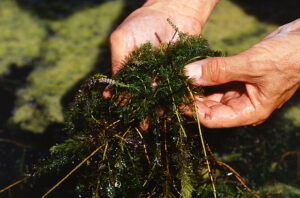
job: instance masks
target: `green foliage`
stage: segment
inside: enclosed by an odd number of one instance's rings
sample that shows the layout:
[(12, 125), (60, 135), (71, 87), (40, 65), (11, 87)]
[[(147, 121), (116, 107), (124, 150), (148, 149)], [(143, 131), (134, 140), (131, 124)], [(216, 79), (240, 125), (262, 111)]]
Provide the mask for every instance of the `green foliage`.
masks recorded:
[[(15, 64), (18, 68), (29, 66), (33, 67), (32, 73), (26, 82), (18, 87), (17, 101), (10, 112), (14, 112), (12, 123), (26, 130), (42, 133), (51, 123), (63, 123), (62, 100), (82, 80), (92, 72), (99, 69), (96, 62), (110, 59), (102, 53), (108, 51), (108, 47), (105, 41), (113, 23), (122, 11), (124, 1), (91, 1), (83, 6), (67, 4), (71, 1), (51, 0), (34, 1), (30, 0), (0, 0), (0, 81), (5, 80), (7, 74), (11, 74), (10, 67)], [(299, 190), (299, 170), (297, 162), (297, 155), (290, 155), (285, 158), (282, 163), (278, 162), (282, 155), (289, 151), (299, 150), (299, 129), (293, 125), (299, 126), (299, 105), (294, 105), (285, 113), (285, 117), (293, 121), (293, 124), (281, 116), (258, 127), (250, 127), (226, 130), (225, 129), (204, 133), (218, 159), (230, 164), (247, 180), (247, 184), (260, 189), (264, 185), (278, 182), (294, 185), (293, 191)], [(260, 21), (255, 17), (248, 14), (240, 7), (228, 0), (222, 0), (214, 11), (203, 31), (203, 35), (209, 40), (213, 49), (221, 49), (231, 55), (235, 54), (250, 47), (270, 32), (275, 29), (277, 25)], [(52, 160), (47, 169), (55, 174), (46, 178), (47, 184), (52, 185), (48, 179), (52, 178), (53, 183), (66, 173), (91, 152), (98, 144), (89, 144), (94, 141), (81, 136), (73, 137), (64, 144), (57, 145), (51, 150), (56, 161)], [(24, 168), (23, 160), (28, 157), (28, 149), (9, 147), (13, 144), (3, 142), (1, 146), (2, 154), (1, 168), (2, 184), (7, 184), (22, 176)], [(192, 191), (191, 185), (196, 192), (208, 192), (207, 196), (211, 195), (212, 191), (209, 185), (207, 174), (202, 177), (204, 171), (199, 171), (195, 179), (187, 169), (188, 165), (180, 164), (176, 178), (180, 178), (177, 185), (181, 194), (188, 197)], [(100, 113), (94, 109), (96, 105), (91, 103), (82, 107), (74, 108), (72, 120), (68, 120), (72, 129), (72, 122), (76, 122), (77, 131), (85, 128), (81, 118), (87, 116), (82, 113), (81, 108), (87, 107), (95, 110), (99, 115), (90, 116), (90, 122), (96, 122), (108, 112)], [(219, 180), (220, 174), (217, 170), (217, 192), (229, 191), (238, 196), (242, 197), (234, 186), (227, 185), (234, 180), (233, 176), (227, 176)], [(81, 192), (87, 191), (88, 183), (82, 176), (75, 175), (79, 182), (76, 189)], [(129, 153), (123, 143), (119, 143), (121, 150), (134, 157), (133, 152)], [(10, 170), (4, 167), (7, 155), (11, 161)], [(107, 189), (108, 196), (114, 194), (114, 185)], [(199, 180), (204, 184), (195, 189), (194, 184), (195, 180)], [(18, 163), (17, 176), (12, 173), (16, 162)], [(96, 90), (88, 96), (102, 97)], [(274, 193), (281, 191), (285, 186), (279, 185)], [(82, 167), (79, 173), (89, 172), (86, 168)], [(73, 148), (72, 152), (63, 152), (67, 148)], [(84, 165), (90, 167), (93, 158)], [(104, 150), (95, 157), (102, 158)], [(280, 197), (288, 197), (288, 195), (276, 194)], [(18, 76), (12, 79), (18, 83)], [(41, 18), (37, 12), (44, 13)], [(189, 123), (183, 127), (189, 129)], [(8, 133), (4, 127), (4, 135)], [(198, 151), (201, 144), (197, 143)], [(204, 165), (200, 170), (206, 170)], [(172, 121), (177, 122), (176, 116)], [(56, 171), (63, 175), (56, 175)], [(186, 118), (180, 115), (181, 120)], [(5, 88), (1, 83), (0, 88)], [(221, 188), (223, 182), (225, 187)]]
[[(46, 174), (51, 170), (57, 171), (71, 169), (94, 150), (101, 145), (102, 149), (79, 170), (81, 174), (74, 176), (77, 192), (80, 196), (121, 197), (157, 196), (162, 197), (211, 197), (213, 193), (201, 149), (199, 136), (192, 122), (180, 113), (177, 118), (178, 106), (183, 103), (190, 104), (187, 88), (192, 89), (194, 94), (203, 94), (203, 91), (190, 86), (182, 70), (185, 64), (196, 57), (220, 56), (220, 53), (210, 50), (206, 41), (200, 37), (192, 37), (185, 35), (181, 35), (180, 40), (161, 50), (155, 49), (148, 42), (129, 56), (125, 65), (112, 80), (103, 75), (96, 74), (82, 86), (70, 108), (67, 129), (70, 137), (64, 143), (57, 145), (51, 149), (52, 156), (45, 165), (40, 167), (41, 175)], [(251, 185), (259, 187), (272, 179), (273, 183), (279, 180), (286, 182), (297, 181), (297, 175), (288, 168), (297, 166), (296, 160), (285, 159), (281, 162), (273, 162), (285, 152), (294, 149), (298, 149), (297, 143), (299, 134), (291, 124), (283, 120), (275, 125), (272, 121), (272, 129), (268, 124), (252, 128), (241, 128), (235, 129), (235, 139), (223, 139), (227, 144), (221, 145), (221, 151), (227, 156), (231, 152), (235, 154), (226, 158), (236, 167), (240, 167), (239, 172), (250, 181), (256, 181)], [(252, 197), (253, 195), (246, 191), (243, 186), (233, 179), (232, 173), (222, 167), (210, 158), (210, 162), (213, 168), (213, 173), (218, 178), (215, 182), (218, 197)], [(102, 92), (108, 83), (112, 88), (113, 94), (112, 98), (106, 99), (102, 97)], [(150, 128), (145, 132), (139, 131), (140, 122), (149, 118)], [(268, 188), (262, 188), (259, 195), (266, 196)], [(164, 116), (159, 115), (158, 110), (164, 106)], [(228, 144), (239, 150), (235, 151), (230, 151)], [(90, 181), (89, 186), (85, 185), (86, 180)], [(290, 186), (279, 188), (287, 190)], [(289, 175), (286, 180), (283, 175)]]
[[(161, 49), (154, 49), (150, 43), (144, 45), (129, 56), (124, 66), (114, 78), (110, 79), (98, 73), (83, 84), (70, 108), (67, 121), (68, 140), (51, 148), (51, 156), (44, 165), (39, 166), (37, 172), (41, 177), (56, 172), (61, 174), (67, 170), (71, 170), (93, 152), (97, 148), (101, 149), (80, 168), (80, 173), (72, 176), (77, 196), (90, 197), (143, 197), (147, 196), (168, 197), (212, 197), (213, 192), (201, 148), (200, 138), (193, 122), (178, 111), (178, 106), (184, 103), (190, 105), (188, 87), (192, 90), (193, 94), (203, 94), (203, 90), (189, 85), (188, 81), (183, 73), (183, 66), (192, 60), (202, 59), (207, 57), (221, 56), (220, 52), (210, 50), (206, 41), (202, 38), (180, 34), (180, 39), (177, 43), (163, 44)], [(223, 159), (240, 168), (239, 172), (250, 181), (252, 186), (258, 186), (263, 185), (272, 178), (273, 183), (278, 179), (288, 183), (290, 179), (297, 182), (297, 176), (288, 168), (297, 165), (294, 160), (286, 159), (282, 162), (275, 162), (283, 153), (292, 149), (297, 149), (298, 134), (293, 126), (283, 120), (271, 128), (268, 124), (252, 128), (241, 128), (235, 129), (235, 139), (224, 138), (224, 141), (238, 150), (232, 151), (227, 144), (220, 144), (221, 152), (225, 153)], [(213, 174), (217, 178), (215, 182), (218, 197), (252, 197), (253, 195), (246, 191), (243, 185), (235, 180), (234, 173), (220, 165), (210, 155), (209, 159)], [(102, 93), (107, 84), (111, 86), (113, 94), (108, 100), (102, 97)], [(149, 118), (149, 129), (144, 132), (140, 131), (140, 122)], [(268, 195), (267, 188), (262, 188), (260, 195), (264, 197)], [(161, 116), (158, 112), (163, 106), (165, 115)], [(289, 175), (288, 179), (283, 179), (282, 175)], [(85, 185), (88, 179), (90, 185)], [(261, 131), (265, 132), (258, 136)]]
[[(18, 124), (22, 129), (40, 133), (44, 131), (47, 126), (52, 123), (59, 123), (63, 122), (63, 111), (61, 103), (62, 98), (73, 88), (73, 86), (94, 70), (98, 55), (107, 48), (106, 41), (108, 33), (111, 29), (112, 23), (118, 17), (122, 7), (122, 1), (110, 1), (102, 4), (93, 8), (90, 8), (74, 14), (72, 17), (57, 21), (48, 21), (47, 24), (54, 34), (50, 36), (41, 45), (41, 52), (43, 55), (43, 59), (37, 63), (35, 70), (29, 76), (25, 87), (17, 91), (17, 100), (14, 114), (12, 118), (13, 123)], [(99, 46), (103, 46), (101, 47), (99, 53)]]
[(46, 34), (46, 32), (42, 25), (37, 22), (37, 20), (27, 13), (18, 8), (15, 2), (10, 0), (1, 0), (0, 5), (0, 66), (0, 77), (5, 74), (9, 73), (10, 66), (13, 64), (17, 66), (17, 67), (21, 67), (29, 63), (31, 63), (32, 59), (37, 58), (40, 54), (40, 45), (44, 38)]
[[(0, 75), (8, 72), (10, 65), (14, 64), (19, 67), (23, 67), (29, 64), (35, 66), (27, 81), (22, 85), (17, 94), (17, 100), (15, 104), (11, 123), (18, 126), (24, 130), (41, 133), (52, 123), (60, 123), (64, 121), (62, 101), (64, 97), (71, 92), (75, 86), (89, 74), (99, 69), (95, 67), (103, 52), (108, 51), (106, 41), (112, 25), (122, 11), (124, 2), (120, 0), (114, 1), (98, 1), (90, 0), (82, 5), (83, 0), (69, 1), (50, 1), (46, 0), (38, 1), (26, 0), (18, 1), (18, 5), (14, 0), (0, 0), (0, 25), (1, 29), (0, 38)], [(231, 55), (246, 49), (258, 41), (277, 26), (259, 22), (255, 17), (247, 15), (240, 7), (227, 0), (222, 0), (214, 11), (203, 31), (203, 35), (210, 40), (213, 49), (221, 49)]]
[(285, 197), (292, 198), (296, 198), (300, 197), (300, 191), (299, 189), (292, 186), (287, 185), (285, 184), (279, 183), (275, 185), (269, 185), (264, 187), (261, 191), (266, 193), (270, 196), (276, 198), (281, 198)]
[[(196, 94), (203, 94), (190, 86), (183, 72), (183, 66), (196, 57), (202, 59), (208, 56), (212, 57), (221, 55), (220, 52), (209, 50), (206, 40), (198, 36), (194, 37), (180, 34), (180, 40), (175, 43), (171, 43), (161, 50), (153, 48), (150, 42), (144, 45), (129, 56), (124, 66), (113, 79), (108, 79), (102, 75), (95, 75), (82, 86), (70, 108), (67, 129), (70, 137), (63, 143), (52, 147), (51, 151), (52, 155), (45, 165), (40, 167), (38, 172), (42, 175), (52, 170), (61, 170), (62, 166), (71, 168), (75, 161), (76, 165), (102, 144), (102, 149), (78, 171), (82, 172), (76, 176), (77, 193), (82, 196), (119, 197), (143, 197), (147, 196), (166, 197), (191, 197), (203, 195), (210, 198), (213, 194), (207, 190), (211, 186), (204, 187), (210, 179), (199, 176), (199, 172), (206, 172), (206, 166), (200, 147), (200, 138), (194, 127), (181, 112), (177, 118), (178, 106), (185, 103), (190, 105), (188, 87)], [(112, 97), (108, 99), (102, 98), (102, 93), (108, 82), (112, 87)], [(225, 194), (240, 194), (235, 189), (233, 184), (226, 187), (232, 191), (219, 190), (218, 194), (225, 196)], [(145, 119), (149, 119), (149, 129), (144, 132), (140, 131), (139, 123)], [(164, 116), (159, 115), (158, 111), (162, 106), (164, 110)], [(90, 181), (90, 185), (85, 185), (86, 180)], [(218, 188), (224, 188), (220, 181), (220, 187), (217, 183)]]

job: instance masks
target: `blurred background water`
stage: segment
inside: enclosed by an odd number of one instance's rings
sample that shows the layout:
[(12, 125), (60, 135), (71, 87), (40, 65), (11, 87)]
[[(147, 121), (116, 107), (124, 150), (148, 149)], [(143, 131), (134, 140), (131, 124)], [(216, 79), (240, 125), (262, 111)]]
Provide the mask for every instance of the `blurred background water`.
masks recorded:
[[(49, 147), (64, 138), (63, 124), (64, 118), (64, 113), (80, 84), (92, 74), (98, 72), (109, 73), (110, 61), (110, 55), (108, 43), (108, 36), (121, 21), (132, 11), (141, 5), (144, 1), (136, 0), (0, 0), (0, 188), (5, 186), (21, 178), (31, 164), (43, 159), (47, 156)], [(257, 190), (269, 192), (274, 197), (300, 197), (300, 97), (299, 92), (281, 109), (276, 111), (266, 123), (256, 127), (244, 127), (232, 129), (210, 130), (205, 129), (205, 136), (213, 151), (219, 159), (228, 163), (240, 173), (251, 187)], [(289, 0), (285, 1), (275, 0), (222, 0), (214, 11), (203, 31), (203, 36), (207, 38), (212, 48), (221, 50), (228, 55), (234, 55), (250, 47), (278, 27), (300, 17), (300, 0)], [(0, 195), (0, 197), (39, 197), (42, 193), (37, 189), (25, 189), (20, 185)], [(71, 196), (66, 187), (57, 191), (59, 197)], [(59, 178), (48, 178), (55, 181)]]

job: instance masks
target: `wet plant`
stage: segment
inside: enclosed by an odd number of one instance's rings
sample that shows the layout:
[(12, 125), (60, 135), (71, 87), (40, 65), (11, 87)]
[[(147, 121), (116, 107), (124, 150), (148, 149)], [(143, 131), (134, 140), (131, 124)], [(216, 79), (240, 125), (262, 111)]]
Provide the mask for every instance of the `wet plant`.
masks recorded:
[[(74, 191), (79, 197), (246, 197), (250, 194), (257, 196), (246, 185), (241, 176), (225, 163), (216, 160), (203, 138), (200, 123), (196, 113), (192, 120), (184, 116), (179, 107), (183, 104), (191, 106), (197, 112), (197, 108), (193, 104), (194, 96), (204, 94), (203, 88), (191, 86), (183, 71), (183, 66), (191, 62), (209, 57), (222, 56), (221, 52), (210, 50), (207, 41), (200, 36), (192, 36), (182, 33), (170, 22), (179, 36), (179, 41), (162, 44), (159, 50), (154, 47), (150, 43), (146, 43), (128, 56), (121, 70), (111, 79), (104, 75), (100, 74), (95, 75), (82, 85), (68, 111), (66, 125), (68, 136), (64, 142), (53, 146), (50, 150), (51, 156), (34, 170), (34, 176), (29, 176), (26, 182), (33, 182), (52, 173), (62, 173), (66, 175), (44, 193), (44, 198), (69, 177), (73, 177)], [(232, 172), (238, 179), (234, 182), (225, 183), (222, 174), (226, 176), (226, 172)], [(108, 84), (112, 91), (112, 98), (105, 98), (101, 95)], [(141, 126), (143, 122), (147, 122), (150, 126), (142, 131)], [(78, 174), (73, 174), (76, 170)]]

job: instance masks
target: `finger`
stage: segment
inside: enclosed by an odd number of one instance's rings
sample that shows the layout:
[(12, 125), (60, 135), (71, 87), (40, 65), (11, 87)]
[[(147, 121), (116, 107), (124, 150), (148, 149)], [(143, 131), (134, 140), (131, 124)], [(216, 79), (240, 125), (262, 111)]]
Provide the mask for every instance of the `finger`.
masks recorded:
[(260, 119), (259, 110), (254, 108), (251, 102), (246, 95), (242, 95), (242, 96), (226, 101), (226, 103), (211, 101), (207, 100), (202, 102), (196, 101), (197, 111), (199, 118), (200, 122), (205, 126), (209, 128), (222, 128), (235, 127), (247, 125), (255, 123), (264, 119)]
[[(222, 98), (224, 94), (222, 93), (215, 93), (204, 97), (202, 96), (196, 95), (194, 96), (195, 100), (199, 102), (203, 102), (202, 110), (205, 110), (200, 113), (207, 113), (209, 112), (209, 108), (205, 108), (217, 104), (215, 103), (219, 103)], [(194, 115), (194, 110), (195, 108), (193, 104), (192, 103), (188, 105), (185, 105), (183, 104), (178, 107), (180, 111), (181, 111), (186, 115), (190, 117), (193, 117)]]
[[(186, 115), (190, 117), (195, 117), (196, 120), (195, 113), (195, 108), (193, 104), (187, 105), (186, 105), (183, 104), (178, 107), (181, 112), (182, 112)], [(204, 116), (204, 115), (209, 113), (210, 111), (209, 107), (203, 103), (201, 102), (199, 102), (198, 105), (201, 106), (201, 111), (198, 111), (198, 115), (203, 114), (202, 116)], [(197, 109), (199, 108), (198, 106)]]
[(118, 97), (116, 101), (116, 104), (120, 105), (121, 107), (125, 105), (128, 101), (131, 96), (132, 95), (127, 93), (127, 94), (124, 92), (122, 92)]
[(140, 130), (144, 132), (148, 130), (150, 122), (150, 119), (148, 115), (146, 118), (139, 123), (139, 126)]
[[(213, 100), (217, 96), (211, 96), (205, 97), (200, 101), (196, 100), (195, 102), (199, 120), (205, 126), (209, 128), (225, 128), (242, 126), (252, 124), (258, 124), (263, 122), (271, 114), (262, 107), (254, 107), (250, 100), (246, 94), (236, 94), (228, 92), (227, 94), (231, 96), (231, 99), (223, 99), (227, 97), (225, 96), (221, 99)], [(181, 105), (179, 108), (187, 116), (194, 117), (195, 108), (194, 105)], [(219, 102), (216, 100), (220, 100)]]
[(117, 103), (121, 102), (120, 103), (121, 108), (123, 106), (127, 103), (131, 96), (131, 94), (127, 94), (126, 97), (124, 93), (122, 93), (119, 97)]
[(218, 85), (234, 81), (246, 81), (251, 73), (247, 67), (248, 63), (247, 56), (242, 54), (237, 55), (229, 57), (221, 57), (209, 58), (189, 64), (185, 66), (184, 70), (187, 77), (193, 81), (190, 82), (194, 85), (198, 86), (202, 85), (203, 86), (207, 86)]
[(224, 95), (224, 93), (215, 93), (211, 94), (204, 97), (206, 98), (202, 97), (201, 100), (197, 100), (200, 101), (209, 100), (217, 102), (220, 102)]
[(102, 96), (106, 99), (113, 97), (112, 96), (112, 94), (111, 85), (108, 85), (104, 90), (102, 93)]
[(129, 42), (131, 42), (135, 43), (133, 41), (129, 39), (129, 41), (123, 38), (127, 38), (128, 36), (119, 28), (110, 35), (109, 44), (110, 42), (111, 56), (112, 72), (112, 76), (114, 76), (121, 68), (123, 64), (123, 62), (128, 54), (133, 50), (134, 46)]

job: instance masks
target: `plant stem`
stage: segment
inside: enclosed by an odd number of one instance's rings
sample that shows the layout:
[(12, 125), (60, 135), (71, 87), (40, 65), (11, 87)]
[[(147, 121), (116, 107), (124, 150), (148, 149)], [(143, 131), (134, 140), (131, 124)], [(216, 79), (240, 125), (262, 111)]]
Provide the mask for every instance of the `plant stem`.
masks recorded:
[(26, 179), (28, 178), (26, 177), (22, 179), (21, 179), (6, 187), (0, 190), (0, 193), (2, 193), (9, 189), (22, 182)]
[(194, 112), (198, 127), (199, 133), (200, 138), (204, 155), (207, 166), (208, 171), (209, 175), (212, 185), (214, 198), (216, 198), (216, 190), (213, 178), (211, 171), (210, 165), (208, 159), (206, 150), (203, 137), (198, 114), (197, 107), (196, 105), (194, 96), (191, 90), (187, 84), (188, 93), (189, 92), (194, 104)]
[(167, 80), (171, 94), (172, 94), (172, 99), (173, 107), (175, 111), (176, 116), (178, 120), (180, 127), (184, 135), (184, 137), (187, 137), (186, 133), (183, 127), (179, 114), (179, 112), (175, 103), (175, 100), (173, 96), (173, 91), (170, 85), (170, 82), (168, 77), (167, 75)]
[(65, 180), (74, 172), (79, 168), (89, 159), (99, 151), (105, 144), (103, 144), (96, 149), (88, 156), (82, 161), (73, 169), (63, 178), (48, 191), (41, 197), (44, 198), (49, 194), (56, 188)]
[(144, 144), (144, 140), (143, 137), (141, 133), (138, 129), (139, 128), (135, 128), (142, 140), (145, 154), (145, 156), (147, 160), (150, 167), (151, 169), (151, 162), (149, 157), (148, 154), (145, 143)]

